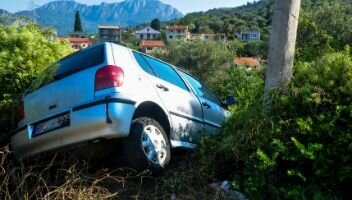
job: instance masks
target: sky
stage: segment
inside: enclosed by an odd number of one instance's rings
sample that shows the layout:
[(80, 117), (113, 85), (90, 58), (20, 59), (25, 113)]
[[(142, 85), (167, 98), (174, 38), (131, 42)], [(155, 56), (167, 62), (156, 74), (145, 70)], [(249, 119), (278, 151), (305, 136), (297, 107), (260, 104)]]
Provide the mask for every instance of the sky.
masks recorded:
[[(159, 0), (165, 3), (171, 5), (176, 8), (180, 11), (185, 14), (190, 12), (201, 11), (205, 11), (213, 8), (226, 7), (234, 7), (239, 6), (245, 4), (249, 1), (254, 1), (252, 0)], [(0, 8), (11, 12), (15, 12), (23, 10), (28, 10), (30, 0), (0, 0)], [(109, 3), (114, 2), (119, 2), (123, 0), (74, 0), (77, 2), (86, 4), (91, 5), (96, 4), (100, 4), (101, 2), (105, 2)], [(32, 0), (36, 5), (40, 6), (54, 0)]]

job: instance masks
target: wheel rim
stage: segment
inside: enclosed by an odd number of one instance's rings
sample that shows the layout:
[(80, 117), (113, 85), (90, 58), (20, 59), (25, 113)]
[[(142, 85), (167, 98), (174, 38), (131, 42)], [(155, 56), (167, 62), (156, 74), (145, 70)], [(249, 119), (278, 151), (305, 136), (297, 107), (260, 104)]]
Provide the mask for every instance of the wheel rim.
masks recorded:
[(156, 126), (152, 125), (149, 125), (144, 128), (141, 138), (142, 146), (145, 154), (149, 161), (150, 161), (156, 164), (161, 164), (161, 165), (165, 162), (167, 155), (167, 149), (166, 140), (161, 132)]

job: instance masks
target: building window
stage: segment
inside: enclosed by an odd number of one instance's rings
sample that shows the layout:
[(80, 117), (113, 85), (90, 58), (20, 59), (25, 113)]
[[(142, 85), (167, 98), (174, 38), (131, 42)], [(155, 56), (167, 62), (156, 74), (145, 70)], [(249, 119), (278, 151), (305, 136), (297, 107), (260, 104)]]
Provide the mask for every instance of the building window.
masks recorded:
[(147, 39), (150, 39), (150, 34), (148, 33), (147, 35)]
[(140, 34), (140, 39), (143, 39), (143, 34)]
[(173, 39), (173, 36), (171, 35), (170, 34), (169, 39)]

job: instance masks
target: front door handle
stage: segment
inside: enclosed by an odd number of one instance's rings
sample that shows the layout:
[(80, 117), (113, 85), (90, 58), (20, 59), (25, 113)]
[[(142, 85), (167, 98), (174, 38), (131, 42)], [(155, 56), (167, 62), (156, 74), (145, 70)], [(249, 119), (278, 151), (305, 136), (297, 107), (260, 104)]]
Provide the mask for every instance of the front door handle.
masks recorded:
[(165, 86), (162, 84), (157, 84), (156, 87), (165, 91), (169, 91), (169, 89)]
[(211, 106), (206, 102), (202, 102), (202, 105), (207, 108), (211, 108)]

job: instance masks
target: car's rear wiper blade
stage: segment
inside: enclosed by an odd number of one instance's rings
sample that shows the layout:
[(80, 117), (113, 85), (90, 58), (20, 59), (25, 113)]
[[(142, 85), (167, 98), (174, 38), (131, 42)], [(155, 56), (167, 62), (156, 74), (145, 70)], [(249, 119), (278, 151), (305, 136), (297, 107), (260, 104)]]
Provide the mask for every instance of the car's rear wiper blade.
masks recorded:
[(54, 80), (59, 80), (63, 78), (64, 77), (63, 74), (59, 74), (54, 76)]

